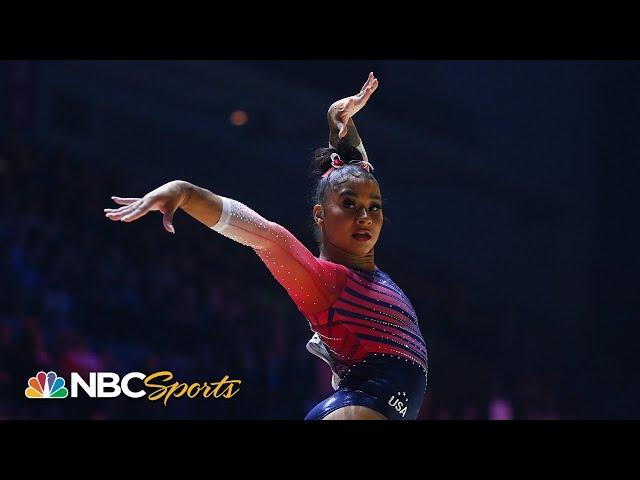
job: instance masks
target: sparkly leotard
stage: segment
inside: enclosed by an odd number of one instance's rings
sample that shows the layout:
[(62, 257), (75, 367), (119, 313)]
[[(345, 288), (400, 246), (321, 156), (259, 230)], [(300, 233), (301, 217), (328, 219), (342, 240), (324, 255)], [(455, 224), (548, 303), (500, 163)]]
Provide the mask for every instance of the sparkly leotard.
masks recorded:
[(373, 409), (392, 419), (414, 419), (418, 414), (426, 387), (427, 368), (427, 349), (413, 307), (406, 296), (387, 274), (378, 269), (370, 271), (352, 269), (316, 257), (284, 227), (265, 219), (245, 205), (232, 199), (222, 197), (223, 211), (219, 221), (212, 229), (238, 242), (253, 248), (279, 283), (283, 286), (307, 320), (314, 335), (307, 348), (329, 364), (333, 372), (335, 393), (312, 409), (306, 419), (322, 418), (335, 409), (348, 405), (362, 405)]

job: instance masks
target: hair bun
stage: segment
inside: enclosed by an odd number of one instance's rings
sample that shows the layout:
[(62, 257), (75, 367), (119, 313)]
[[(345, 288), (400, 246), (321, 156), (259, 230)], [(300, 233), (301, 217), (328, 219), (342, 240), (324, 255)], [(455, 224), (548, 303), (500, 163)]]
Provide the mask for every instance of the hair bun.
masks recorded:
[(352, 161), (362, 161), (363, 159), (361, 152), (356, 148), (350, 145), (341, 143), (337, 149), (332, 147), (326, 148), (320, 148), (315, 150), (312, 162), (312, 175), (322, 177), (332, 166), (332, 162), (336, 157), (345, 165)]

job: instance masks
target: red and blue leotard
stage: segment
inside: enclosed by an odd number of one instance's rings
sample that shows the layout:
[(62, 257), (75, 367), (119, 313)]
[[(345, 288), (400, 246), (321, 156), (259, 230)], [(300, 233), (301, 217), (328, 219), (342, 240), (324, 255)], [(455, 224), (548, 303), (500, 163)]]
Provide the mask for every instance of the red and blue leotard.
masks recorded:
[(428, 367), (426, 344), (420, 331), (415, 311), (407, 297), (387, 274), (378, 269), (371, 271), (352, 269), (316, 257), (284, 227), (265, 219), (244, 204), (232, 199), (222, 197), (223, 211), (219, 221), (212, 229), (238, 242), (251, 247), (262, 260), (278, 282), (283, 286), (307, 320), (314, 335), (307, 348), (330, 365), (334, 374), (334, 395), (319, 404), (307, 415), (308, 419), (321, 418), (336, 409), (346, 405), (364, 405), (378, 411), (389, 418), (407, 419), (416, 417), (424, 395)]

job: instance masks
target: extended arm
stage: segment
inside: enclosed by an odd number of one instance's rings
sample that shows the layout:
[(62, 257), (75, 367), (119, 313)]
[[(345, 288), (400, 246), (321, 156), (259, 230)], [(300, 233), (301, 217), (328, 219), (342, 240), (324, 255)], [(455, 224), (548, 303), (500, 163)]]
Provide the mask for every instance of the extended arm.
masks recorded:
[(346, 268), (317, 258), (285, 228), (278, 224), (265, 219), (249, 207), (235, 200), (218, 195), (207, 190), (184, 181), (174, 181), (160, 187), (141, 198), (127, 198), (113, 197), (114, 201), (124, 206), (117, 209), (105, 209), (107, 219), (131, 222), (143, 216), (150, 211), (157, 210), (164, 214), (163, 223), (167, 231), (175, 233), (172, 222), (174, 212), (180, 208), (208, 227), (233, 240), (253, 248), (279, 283), (285, 288), (300, 310), (305, 314), (319, 313), (329, 308), (338, 297), (346, 279)]

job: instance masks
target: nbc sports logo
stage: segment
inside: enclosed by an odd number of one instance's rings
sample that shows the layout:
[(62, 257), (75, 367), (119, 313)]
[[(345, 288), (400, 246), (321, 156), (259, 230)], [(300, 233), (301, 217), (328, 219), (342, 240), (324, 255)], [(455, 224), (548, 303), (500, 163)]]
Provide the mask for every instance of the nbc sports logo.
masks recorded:
[(230, 398), (237, 394), (241, 380), (231, 380), (227, 374), (219, 381), (186, 383), (176, 381), (169, 383), (174, 377), (172, 372), (168, 371), (153, 372), (150, 376), (140, 372), (129, 372), (121, 378), (116, 372), (89, 372), (88, 382), (83, 379), (78, 372), (70, 372), (70, 392), (65, 386), (65, 380), (52, 371), (47, 372), (39, 371), (36, 376), (30, 378), (25, 393), (26, 397), (32, 399), (54, 398), (61, 399), (69, 397), (77, 399), (79, 390), (83, 390), (85, 394), (91, 398), (114, 398), (122, 394), (130, 398), (140, 398), (146, 396), (148, 392), (142, 389), (131, 390), (130, 385), (131, 380), (136, 379), (141, 380), (144, 386), (154, 389), (148, 396), (149, 401), (163, 400), (165, 407), (170, 397), (183, 397), (194, 398), (200, 395), (205, 398)]
[(52, 371), (47, 373), (40, 371), (35, 377), (31, 377), (28, 381), (28, 388), (25, 389), (25, 396), (28, 398), (56, 398), (59, 399), (68, 397), (68, 391), (65, 386), (65, 380)]

